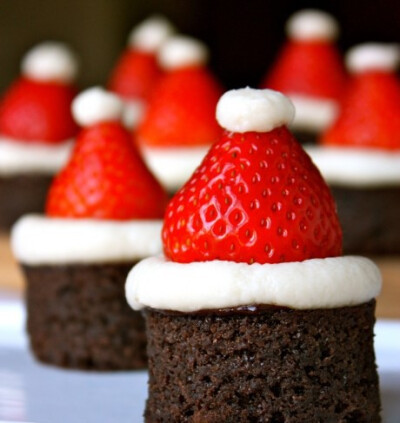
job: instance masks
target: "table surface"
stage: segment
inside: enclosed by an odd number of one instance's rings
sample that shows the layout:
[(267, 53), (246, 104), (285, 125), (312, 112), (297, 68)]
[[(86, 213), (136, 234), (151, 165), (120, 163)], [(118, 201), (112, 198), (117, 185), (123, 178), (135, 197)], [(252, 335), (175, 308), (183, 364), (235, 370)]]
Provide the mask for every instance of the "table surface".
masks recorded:
[[(372, 257), (379, 267), (383, 276), (383, 289), (377, 301), (377, 317), (392, 318), (400, 318), (400, 257)], [(8, 236), (4, 234), (0, 234), (0, 289), (17, 292), (22, 294), (24, 282), (19, 268), (11, 253)]]

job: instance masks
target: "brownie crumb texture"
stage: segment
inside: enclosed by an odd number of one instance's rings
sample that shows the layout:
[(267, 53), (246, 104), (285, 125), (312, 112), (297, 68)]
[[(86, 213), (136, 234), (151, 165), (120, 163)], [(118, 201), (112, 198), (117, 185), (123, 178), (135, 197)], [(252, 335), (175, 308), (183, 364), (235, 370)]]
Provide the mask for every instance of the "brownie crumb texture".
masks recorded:
[(373, 332), (375, 300), (364, 305), (324, 310), (295, 310), (284, 308), (272, 308), (256, 314), (219, 315), (215, 314), (179, 315), (147, 309), (145, 313), (148, 335), (149, 377), (149, 397), (146, 405), (145, 422), (259, 422), (282, 423), (347, 423), (380, 422), (380, 408), (379, 387), (373, 345)]
[(138, 369), (147, 367), (145, 327), (142, 314), (131, 309), (126, 302), (124, 288), (126, 277), (133, 264), (125, 264), (87, 265), (23, 266), (27, 281), (26, 299), (28, 316), (27, 325), (31, 348), (37, 359), (43, 362), (63, 367), (93, 370), (115, 370)]
[(376, 254), (380, 255), (395, 254), (400, 254), (400, 225), (397, 223), (400, 215), (400, 187), (370, 188), (352, 188), (332, 186), (331, 189), (337, 205), (339, 218), (343, 231), (343, 250), (345, 254)]
[(317, 143), (318, 138), (320, 134), (318, 131), (315, 131), (303, 129), (298, 129), (292, 128), (292, 130), (293, 134), (298, 141), (303, 145), (316, 145)]
[(43, 212), (47, 193), (51, 184), (53, 177), (51, 176), (35, 174), (28, 174), (26, 175), (10, 176), (8, 177), (0, 176), (0, 229), (7, 230), (13, 225), (18, 218), (25, 214)]

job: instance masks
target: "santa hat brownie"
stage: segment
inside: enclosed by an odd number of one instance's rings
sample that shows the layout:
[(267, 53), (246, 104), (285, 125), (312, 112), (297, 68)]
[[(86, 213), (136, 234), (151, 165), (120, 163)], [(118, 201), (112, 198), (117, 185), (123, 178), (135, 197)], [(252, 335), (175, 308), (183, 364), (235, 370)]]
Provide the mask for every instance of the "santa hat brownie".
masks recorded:
[(31, 347), (36, 357), (44, 362), (64, 367), (104, 370), (119, 370), (146, 367), (146, 341), (143, 317), (129, 309), (124, 296), (124, 284), (128, 270), (143, 258), (160, 253), (161, 249), (160, 234), (167, 196), (163, 189), (146, 167), (132, 141), (130, 134), (121, 123), (123, 103), (116, 95), (99, 88), (92, 88), (80, 94), (73, 102), (73, 115), (83, 128), (79, 134), (70, 161), (54, 180), (49, 192), (45, 215), (26, 215), (18, 221), (12, 230), (12, 244), (14, 253), (23, 266), (27, 281), (28, 329)]
[(77, 62), (74, 54), (65, 44), (53, 42), (45, 42), (35, 47), (27, 53), (22, 62), (22, 75), (13, 84), (3, 97), (0, 107), (0, 134), (9, 138), (22, 142), (40, 142), (54, 144), (67, 140), (76, 135), (78, 128), (72, 117), (70, 109), (72, 101), (77, 92), (74, 83), (77, 72)]
[(123, 109), (123, 103), (118, 97), (99, 88), (93, 88), (81, 94), (73, 103), (73, 110), (75, 118), (84, 128), (79, 135), (70, 161), (53, 182), (49, 193), (46, 210), (49, 216), (84, 218), (89, 217), (103, 219), (122, 220), (136, 218), (162, 218), (167, 200), (165, 192), (143, 162), (141, 156), (132, 142), (130, 134), (123, 127), (120, 121)]
[(215, 107), (223, 89), (207, 68), (208, 50), (204, 44), (197, 40), (186, 36), (175, 36), (168, 39), (163, 45), (159, 52), (159, 62), (166, 73), (157, 86), (143, 121), (139, 127), (136, 136), (138, 144), (142, 149), (145, 157), (151, 168), (164, 184), (172, 191), (183, 184), (203, 158), (208, 148), (219, 136), (221, 131), (215, 118)]
[(332, 122), (337, 111), (337, 103), (343, 92), (346, 81), (346, 76), (341, 57), (334, 44), (339, 32), (338, 24), (332, 16), (322, 11), (316, 10), (303, 10), (296, 13), (287, 21), (286, 30), (288, 39), (279, 54), (275, 63), (266, 76), (261, 85), (266, 88), (271, 88), (283, 92), (290, 97), (296, 108), (296, 116), (292, 126), (295, 131), (303, 131), (305, 137), (319, 132)]
[(138, 129), (137, 139), (140, 144), (169, 147), (176, 146), (210, 145), (219, 136), (219, 128), (214, 116), (216, 104), (221, 93), (221, 87), (207, 69), (206, 64), (208, 57), (208, 49), (200, 41), (184, 36), (175, 36), (166, 41), (159, 52), (159, 61), (162, 67), (167, 73), (157, 86), (157, 90), (150, 104), (144, 120)]
[(275, 263), (341, 255), (341, 232), (332, 195), (316, 167), (287, 128), (294, 116), (294, 107), (286, 97), (276, 91), (245, 88), (227, 92), (220, 99), (217, 109), (217, 120), (225, 130), (219, 140), (215, 142), (199, 167), (190, 179), (171, 201), (167, 208), (163, 231), (164, 252), (173, 261), (182, 262), (224, 260), (252, 263)]
[(344, 251), (349, 254), (359, 253), (370, 254), (400, 254), (400, 227), (397, 222), (400, 211), (400, 125), (400, 82), (396, 73), (396, 67), (399, 62), (399, 46), (386, 44), (369, 43), (354, 47), (347, 53), (346, 62), (351, 75), (346, 92), (341, 103), (341, 109), (336, 121), (321, 137), (321, 145), (308, 148), (308, 152), (330, 185), (337, 203), (344, 236)]
[[(199, 168), (168, 205), (163, 230), (164, 256), (146, 258), (129, 273), (126, 284), (126, 298), (134, 310), (142, 309), (146, 320), (149, 364), (149, 394), (144, 415), (147, 421), (157, 421), (160, 415), (168, 421), (225, 421), (248, 422), (253, 421), (292, 422), (368, 420), (379, 421), (379, 387), (373, 348), (374, 300), (381, 288), (380, 272), (372, 262), (361, 257), (341, 257), (342, 235), (332, 195), (316, 167), (286, 127), (293, 120), (294, 108), (289, 99), (275, 91), (245, 89), (226, 92), (217, 105), (217, 120), (226, 131), (211, 147)], [(366, 389), (360, 389), (360, 379), (364, 380)], [(343, 392), (347, 398), (343, 408)]]
[(150, 96), (158, 79), (161, 77), (162, 73), (157, 61), (157, 53), (162, 44), (176, 31), (171, 23), (161, 16), (152, 16), (133, 29), (128, 38), (128, 45), (126, 49), (118, 60), (112, 73), (108, 85), (109, 89), (122, 97), (126, 102), (124, 114), (124, 123), (129, 127), (136, 127), (143, 115), (146, 103)]
[(46, 195), (53, 176), (65, 164), (68, 159), (78, 127), (72, 118), (71, 103), (77, 91), (74, 85), (77, 69), (77, 61), (73, 52), (65, 44), (54, 42), (46, 42), (38, 45), (28, 52), (22, 61), (21, 74), (3, 95), (0, 104), (0, 227), (9, 228), (21, 216), (27, 213), (43, 211)]
[(400, 82), (396, 73), (397, 68), (400, 62), (400, 49), (398, 45), (388, 44), (369, 43), (354, 47), (348, 53), (346, 59), (347, 66), (352, 75), (347, 91), (342, 103), (340, 113), (336, 121), (322, 137), (321, 144), (328, 145), (396, 150), (400, 150)]

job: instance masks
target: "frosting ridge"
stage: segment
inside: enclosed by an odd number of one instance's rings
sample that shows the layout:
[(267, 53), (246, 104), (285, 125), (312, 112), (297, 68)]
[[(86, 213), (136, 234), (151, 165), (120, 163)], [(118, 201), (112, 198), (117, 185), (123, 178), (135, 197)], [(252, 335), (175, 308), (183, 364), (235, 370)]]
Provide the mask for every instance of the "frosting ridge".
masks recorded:
[(32, 142), (27, 142), (15, 140), (0, 135), (0, 175), (5, 176), (9, 176), (24, 173), (37, 173), (53, 175), (59, 171), (66, 163), (73, 147), (73, 140), (68, 140), (55, 144), (50, 144), (42, 141)]
[(174, 191), (181, 187), (190, 177), (195, 170), (200, 164), (207, 153), (209, 146), (199, 147), (174, 147), (162, 148), (143, 146), (142, 144), (141, 151), (146, 162), (152, 172), (163, 185), (170, 191)]
[(126, 284), (126, 298), (133, 309), (140, 309), (146, 307), (186, 312), (210, 309), (234, 307), (255, 304), (266, 304), (284, 306), (299, 309), (330, 308), (360, 304), (370, 300), (379, 294), (381, 287), (381, 276), (377, 267), (370, 259), (354, 256), (306, 260), (302, 262), (293, 262), (274, 264), (252, 264), (223, 261), (196, 262), (184, 264), (169, 261), (163, 256), (147, 258), (136, 265), (129, 273)]
[(321, 131), (327, 128), (331, 124), (332, 124), (337, 115), (338, 109), (338, 105), (336, 101), (330, 99), (320, 98), (296, 94), (287, 93), (288, 96), (295, 106), (296, 113), (291, 127), (294, 129), (302, 129), (316, 131)]
[(135, 261), (151, 255), (158, 254), (162, 250), (161, 241), (161, 234), (162, 220), (142, 220), (118, 221), (87, 219), (75, 219), (53, 218), (37, 215), (27, 215), (18, 220), (12, 229), (11, 242), (13, 252), (20, 262), (32, 265), (72, 263), (89, 263)]
[(364, 148), (337, 147), (323, 146), (323, 147), (305, 146), (305, 149), (321, 172), (328, 183), (346, 186), (355, 186), (374, 187), (384, 185), (400, 185), (400, 152), (387, 151), (378, 149)]

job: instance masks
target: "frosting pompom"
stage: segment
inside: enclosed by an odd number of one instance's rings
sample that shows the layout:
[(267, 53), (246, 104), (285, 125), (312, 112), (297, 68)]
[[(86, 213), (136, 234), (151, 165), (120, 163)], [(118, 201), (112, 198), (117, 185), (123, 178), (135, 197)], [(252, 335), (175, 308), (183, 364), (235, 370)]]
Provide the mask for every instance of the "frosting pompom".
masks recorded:
[(205, 64), (208, 59), (208, 48), (201, 42), (193, 38), (185, 36), (175, 36), (170, 38), (164, 43), (159, 52), (158, 59), (161, 67), (167, 70), (171, 70), (188, 66), (192, 66)]
[(26, 76), (32, 79), (42, 81), (53, 81), (67, 83), (72, 82), (76, 77), (78, 66), (77, 60), (75, 54), (71, 51), (69, 47), (62, 43), (56, 42), (44, 42), (31, 49), (23, 58), (21, 66), (22, 73)]
[(399, 64), (400, 60), (400, 49), (398, 44), (370, 43), (360, 45), (356, 46), (349, 50), (346, 56), (346, 65), (350, 72), (355, 73), (364, 72), (370, 70), (395, 71)]
[(286, 31), (289, 37), (289, 38), (297, 40), (326, 40), (328, 41), (336, 39), (339, 33), (339, 28), (335, 19), (329, 14), (322, 11), (311, 9), (302, 10), (291, 16), (286, 25)]
[(152, 53), (157, 51), (161, 46), (176, 30), (170, 22), (161, 16), (152, 16), (144, 21), (133, 29), (128, 38), (128, 45), (132, 48)]
[(117, 95), (108, 92), (100, 87), (94, 87), (84, 91), (76, 97), (72, 104), (72, 110), (75, 120), (82, 126), (89, 126), (99, 122), (110, 121), (120, 121), (123, 113), (123, 103)]
[(267, 89), (260, 90), (247, 87), (240, 89), (228, 91), (221, 97), (217, 105), (216, 114), (217, 120), (221, 127), (233, 132), (241, 133), (254, 131), (255, 132), (268, 132), (277, 127), (290, 124), (294, 118), (295, 110), (291, 101), (285, 96), (279, 92)]

